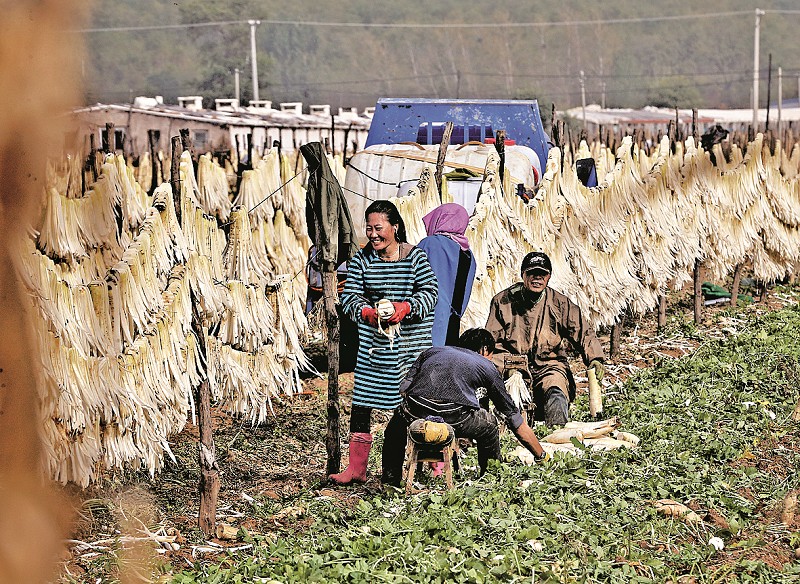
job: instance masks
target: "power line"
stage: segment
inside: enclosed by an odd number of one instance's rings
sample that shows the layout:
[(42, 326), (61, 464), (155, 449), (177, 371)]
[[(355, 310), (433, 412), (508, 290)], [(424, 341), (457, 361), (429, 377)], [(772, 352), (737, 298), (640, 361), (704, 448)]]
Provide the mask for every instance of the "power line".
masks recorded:
[[(534, 28), (568, 26), (608, 25), (674, 21), (751, 15), (753, 11), (730, 11), (726, 12), (695, 14), (588, 20), (536, 22), (484, 23), (378, 23), (275, 20), (261, 19), (260, 24), (265, 25), (356, 28), (415, 29), (483, 29), (506, 28)], [(121, 32), (189, 28), (208, 26), (222, 26), (248, 24), (248, 20), (235, 20), (165, 25), (106, 27), (81, 29), (73, 31), (78, 33)], [(796, 14), (800, 11), (767, 11), (767, 13)]]
[[(300, 88), (321, 87), (341, 85), (355, 85), (359, 84), (404, 81), (411, 81), (434, 78), (457, 77), (459, 73), (454, 73), (407, 76), (400, 77), (367, 79), (303, 82), (272, 84), (273, 87), (290, 88)], [(749, 75), (750, 71), (719, 71), (711, 73), (662, 73), (627, 75), (586, 75), (586, 79), (612, 80), (623, 79), (659, 79), (677, 77), (708, 77), (738, 75)], [(556, 75), (542, 74), (535, 74), (475, 73), (461, 71), (461, 77), (477, 77), (500, 78), (511, 77), (515, 79), (551, 79), (568, 80), (576, 78), (576, 74), (560, 74)], [(725, 81), (719, 81), (711, 84), (723, 83)], [(761, 75), (766, 76), (766, 71)]]
[(221, 26), (248, 24), (248, 20), (236, 20), (234, 21), (220, 21), (193, 23), (170, 24), (162, 25), (122, 26), (124, 27), (108, 27), (81, 29), (74, 30), (70, 32), (79, 33), (116, 32), (132, 32), (137, 31), (160, 30), (180, 29), (204, 27)]
[[(683, 73), (663, 73), (619, 75), (611, 74), (586, 74), (585, 77), (594, 79), (609, 80), (633, 78), (657, 78), (680, 77), (699, 77), (750, 74), (752, 70), (744, 70), (740, 71), (726, 71)], [(486, 77), (503, 77), (526, 78), (559, 79), (573, 79), (577, 77), (575, 73), (569, 74), (522, 74), (514, 73), (510, 74), (502, 73), (477, 73), (462, 71), (461, 76)], [(456, 75), (456, 73), (452, 73), (449, 75)]]

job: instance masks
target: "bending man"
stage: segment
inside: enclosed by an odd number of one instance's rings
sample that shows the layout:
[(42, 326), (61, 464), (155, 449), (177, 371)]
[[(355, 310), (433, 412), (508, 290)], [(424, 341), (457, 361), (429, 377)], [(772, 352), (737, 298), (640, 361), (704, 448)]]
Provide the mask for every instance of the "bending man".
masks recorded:
[(604, 373), (602, 349), (591, 325), (583, 316), (579, 307), (564, 295), (547, 287), (553, 269), (549, 257), (542, 252), (531, 252), (524, 257), (521, 266), (522, 281), (497, 294), (492, 301), (486, 327), (494, 337), (496, 345), (493, 361), (504, 372), (509, 355), (526, 355), (537, 420), (544, 420), (549, 426), (564, 425), (569, 420), (568, 409), (575, 396), (575, 384), (565, 353), (565, 340), (571, 343), (580, 353), (586, 366), (594, 368), (599, 381)]
[(400, 389), (403, 399), (386, 428), (382, 453), (383, 473), (382, 482), (399, 486), (401, 482), (408, 427), (414, 420), (438, 415), (454, 428), (456, 437), (472, 438), (477, 442), (478, 460), (482, 475), (486, 470), (489, 459), (501, 459), (498, 424), (494, 415), (479, 406), (479, 399), (486, 395), (520, 442), (540, 461), (546, 456), (538, 440), (507, 392), (501, 376), (491, 361), (494, 344), (493, 336), (486, 329), (470, 329), (459, 338), (459, 347), (435, 347), (425, 350), (417, 359), (401, 383)]

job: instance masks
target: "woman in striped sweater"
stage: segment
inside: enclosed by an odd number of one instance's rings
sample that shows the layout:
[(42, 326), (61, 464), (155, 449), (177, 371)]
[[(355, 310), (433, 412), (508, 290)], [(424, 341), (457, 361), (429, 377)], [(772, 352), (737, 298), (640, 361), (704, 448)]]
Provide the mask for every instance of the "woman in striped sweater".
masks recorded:
[[(339, 485), (365, 481), (368, 456), (371, 448), (370, 417), (373, 408), (391, 410), (400, 404), (399, 386), (407, 371), (422, 351), (432, 345), (432, 328), (437, 295), (437, 281), (424, 251), (406, 242), (405, 225), (395, 205), (387, 200), (374, 201), (365, 211), (367, 244), (348, 264), (347, 280), (341, 298), (343, 310), (358, 325), (359, 345), (354, 376), (353, 402), (350, 423), (350, 462), (343, 472), (329, 477)], [(381, 298), (391, 301), (395, 313), (381, 326), (400, 324), (399, 336), (391, 339), (379, 330), (376, 304)]]

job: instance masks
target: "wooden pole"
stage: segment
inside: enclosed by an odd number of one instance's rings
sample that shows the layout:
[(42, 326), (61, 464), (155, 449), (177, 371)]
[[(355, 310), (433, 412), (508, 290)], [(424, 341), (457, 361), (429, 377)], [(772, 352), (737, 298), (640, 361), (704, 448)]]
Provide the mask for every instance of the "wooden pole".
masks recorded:
[(340, 423), (339, 386), (338, 380), (340, 356), (340, 323), (336, 307), (337, 276), (334, 268), (327, 265), (322, 273), (322, 281), (327, 330), (328, 356), (328, 382), (327, 415), (326, 449), (327, 453), (327, 475), (334, 474), (340, 472), (341, 452), (339, 429)]
[(106, 130), (105, 129), (106, 136), (106, 148), (108, 153), (114, 154), (116, 150), (116, 137), (114, 129), (114, 122), (109, 122), (105, 124)]
[(95, 132), (93, 131), (89, 134), (90, 150), (89, 157), (87, 163), (92, 174), (93, 181), (96, 181), (98, 177), (97, 162), (97, 153)]
[(443, 170), (446, 158), (447, 151), (451, 137), (454, 124), (450, 120), (445, 125), (442, 140), (440, 144), (437, 159), (435, 173), (435, 180), (438, 191), (440, 203), (442, 203), (442, 182)]
[(335, 117), (332, 113), (330, 117), (331, 118), (330, 133), (330, 151), (328, 152), (335, 154)]
[[(206, 375), (197, 387), (193, 388), (198, 417), (199, 443), (199, 459), (201, 474), (198, 488), (200, 497), (198, 524), (203, 533), (208, 537), (215, 535), (217, 501), (220, 485), (218, 468), (215, 457), (210, 400), (210, 389)], [(183, 148), (181, 137), (175, 135), (171, 141), (172, 146), (171, 165), (171, 183), (176, 213), (179, 223), (183, 228), (180, 199), (182, 185), (180, 179), (180, 161)], [(197, 338), (198, 350), (202, 355), (206, 355), (205, 332), (196, 297), (192, 293), (192, 330)]]
[(450, 137), (453, 132), (453, 122), (447, 122), (444, 126), (444, 132), (442, 135), (442, 141), (439, 145), (439, 153), (436, 159), (436, 170), (433, 175), (436, 181), (436, 187), (439, 192), (439, 202), (442, 203), (442, 176), (444, 173), (444, 163), (447, 158), (447, 149), (450, 144)]
[(250, 126), (250, 133), (247, 137), (248, 143), (247, 147), (248, 157), (248, 165), (250, 169), (254, 168), (253, 160), (254, 142), (254, 134), (255, 128)]
[(180, 136), (174, 136), (171, 140), (172, 153), (171, 156), (170, 181), (172, 186), (174, 207), (178, 223), (182, 226), (182, 210), (180, 192), (181, 194), (180, 167), (180, 159), (182, 152), (182, 146)]
[(499, 155), (500, 160), (499, 169), (499, 173), (501, 188), (504, 184), (505, 158), (505, 140), (506, 134), (505, 130), (497, 130), (496, 133), (495, 147)]
[(191, 152), (193, 145), (190, 135), (190, 132), (188, 128), (183, 128), (179, 130), (181, 143), (183, 150), (187, 150)]
[(731, 300), (730, 304), (734, 309), (737, 305), (737, 301), (738, 297), (741, 278), (741, 274), (742, 268), (741, 264), (737, 264), (734, 269), (733, 280), (731, 290)]
[(675, 122), (676, 140), (682, 140), (681, 136), (682, 134), (680, 126), (680, 117), (679, 110), (676, 106), (675, 111)]
[[(348, 144), (349, 134), (352, 128), (352, 121), (351, 124), (345, 129), (344, 133), (342, 153), (342, 163), (346, 166), (348, 161), (347, 152), (347, 148)], [(355, 149), (354, 152), (355, 154)]]
[(659, 331), (663, 330), (666, 325), (666, 314), (667, 300), (666, 295), (661, 295), (658, 300), (659, 300), (658, 308), (657, 325)]
[(156, 130), (150, 129), (148, 132), (148, 139), (149, 151), (151, 159), (151, 188), (149, 193), (151, 196), (153, 192), (159, 185), (160, 176), (159, 161), (157, 157), (157, 144), (158, 140), (156, 136), (157, 132)]
[[(216, 511), (220, 486), (219, 471), (215, 456), (215, 447), (213, 437), (213, 423), (211, 415), (211, 406), (210, 389), (206, 372), (204, 378), (194, 390), (197, 407), (199, 438), (198, 451), (201, 474), (198, 487), (200, 498), (198, 517), (198, 525), (203, 533), (207, 536), (211, 536), (215, 533), (216, 523)], [(197, 338), (198, 350), (201, 354), (206, 355), (205, 332), (199, 312), (197, 298), (192, 293), (192, 329)]]
[[(328, 365), (328, 380), (326, 444), (327, 460), (326, 471), (328, 475), (335, 474), (340, 471), (341, 459), (339, 386), (338, 382), (340, 358), (340, 320), (336, 308), (337, 288), (338, 284), (335, 265), (326, 261), (318, 261), (322, 275), (323, 303), (327, 333)], [(323, 243), (321, 237), (322, 232), (321, 219), (318, 212), (314, 209), (314, 218), (316, 238), (314, 243), (318, 254), (322, 248)], [(314, 180), (313, 174), (308, 180)]]
[(702, 317), (702, 311), (703, 301), (701, 285), (702, 285), (700, 276), (701, 270), (701, 261), (696, 259), (693, 272), (694, 312), (694, 321), (696, 325), (700, 324)]
[(621, 331), (623, 323), (623, 318), (621, 315), (619, 322), (611, 327), (609, 354), (610, 359), (614, 359), (618, 358), (620, 354), (621, 336)]

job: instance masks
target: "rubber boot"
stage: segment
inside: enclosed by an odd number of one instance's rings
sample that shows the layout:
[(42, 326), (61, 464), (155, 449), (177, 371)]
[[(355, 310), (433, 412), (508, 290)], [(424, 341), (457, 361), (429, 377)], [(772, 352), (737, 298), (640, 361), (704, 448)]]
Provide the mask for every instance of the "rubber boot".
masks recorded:
[(563, 426), (568, 422), (569, 416), (569, 403), (567, 397), (561, 389), (556, 387), (551, 387), (545, 393), (545, 421), (547, 425), (552, 427), (559, 426)]
[(350, 454), (349, 463), (347, 467), (343, 472), (328, 476), (331, 481), (340, 485), (347, 485), (354, 482), (363, 484), (366, 480), (366, 472), (368, 459), (373, 439), (372, 434), (355, 432), (351, 434), (350, 443)]

